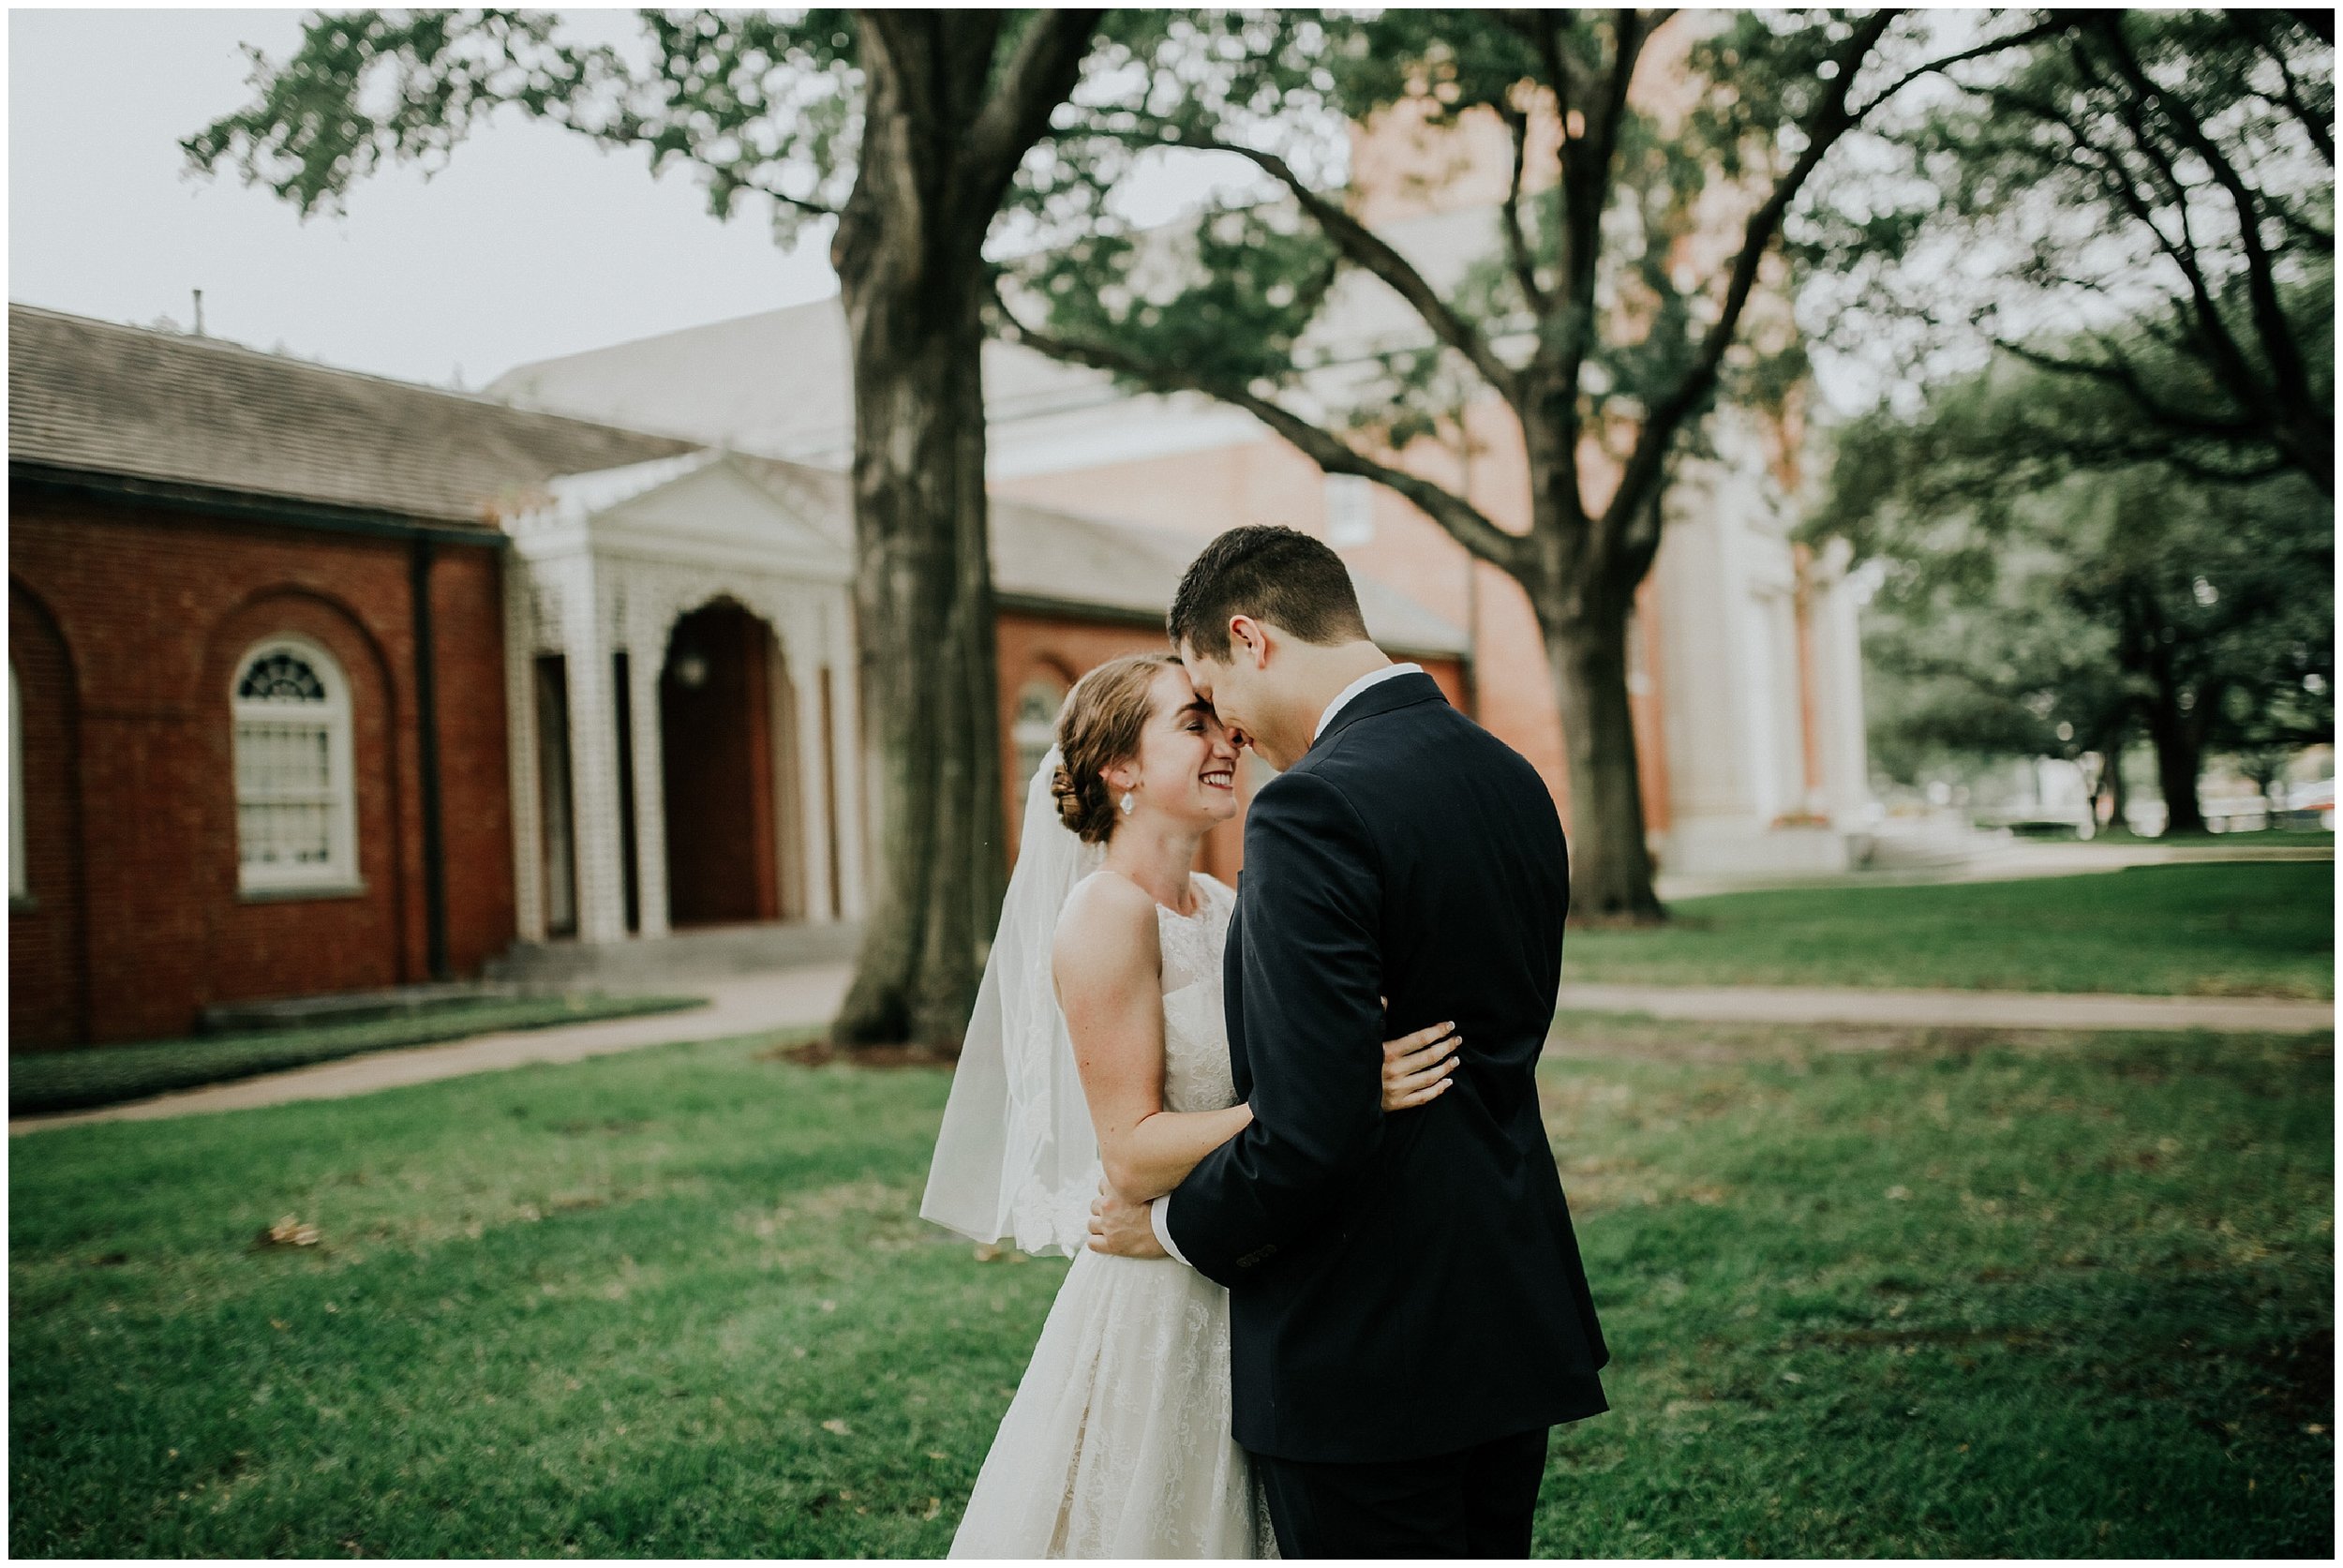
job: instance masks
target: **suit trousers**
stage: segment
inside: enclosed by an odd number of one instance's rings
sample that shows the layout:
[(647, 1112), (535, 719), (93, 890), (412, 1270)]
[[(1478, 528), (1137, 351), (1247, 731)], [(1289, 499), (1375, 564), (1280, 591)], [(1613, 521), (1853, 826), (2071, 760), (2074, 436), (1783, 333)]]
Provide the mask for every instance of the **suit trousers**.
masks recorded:
[(1532, 1516), (1545, 1464), (1550, 1428), (1536, 1428), (1430, 1458), (1372, 1463), (1325, 1463), (1251, 1456), (1255, 1471), (1262, 1482), (1281, 1557), (1308, 1559), (1351, 1558), (1526, 1559), (1530, 1553)]

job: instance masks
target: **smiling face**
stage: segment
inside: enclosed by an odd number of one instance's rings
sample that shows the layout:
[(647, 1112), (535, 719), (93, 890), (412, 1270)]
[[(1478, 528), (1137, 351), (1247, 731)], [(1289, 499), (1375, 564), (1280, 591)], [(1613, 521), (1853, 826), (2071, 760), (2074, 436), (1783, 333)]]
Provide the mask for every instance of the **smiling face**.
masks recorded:
[(1248, 747), (1279, 770), (1290, 767), (1308, 746), (1308, 734), (1291, 734), (1294, 726), (1286, 709), (1291, 707), (1278, 680), (1270, 642), (1276, 633), (1247, 617), (1231, 618), (1229, 658), (1223, 659), (1201, 654), (1190, 641), (1182, 641), (1178, 657), (1193, 689), (1213, 709), (1239, 750)]
[(1106, 779), (1117, 797), (1127, 789), (1133, 793), (1134, 813), (1152, 811), (1166, 814), (1182, 826), (1210, 826), (1232, 818), (1237, 809), (1234, 783), (1238, 749), (1210, 704), (1199, 695), (1183, 668), (1166, 665), (1157, 675), (1150, 686), (1150, 709), (1136, 754), (1105, 769)]

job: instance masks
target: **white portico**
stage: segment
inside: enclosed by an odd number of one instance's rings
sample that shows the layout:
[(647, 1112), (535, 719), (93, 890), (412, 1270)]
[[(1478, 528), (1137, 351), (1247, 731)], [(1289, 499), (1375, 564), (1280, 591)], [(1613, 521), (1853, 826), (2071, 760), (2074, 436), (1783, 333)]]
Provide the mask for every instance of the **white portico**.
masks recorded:
[(1745, 419), (1730, 409), (1713, 416), (1718, 459), (1686, 459), (1679, 471), (1654, 571), (1661, 614), (1655, 640), (1667, 696), (1663, 709), (1672, 821), (1659, 847), (1663, 866), (1680, 876), (1731, 878), (1842, 873), (1870, 821), (1856, 586), (1848, 581), (1843, 543), (1813, 555), (1790, 538), (1799, 509), (1771, 473)]
[(556, 478), (505, 517), (514, 550), (505, 580), (506, 655), (517, 933), (524, 944), (573, 936), (588, 947), (662, 937), (679, 927), (768, 923), (835, 924), (861, 918), (864, 882), (848, 545), (825, 496), (798, 492), (773, 465), (713, 448), (653, 462)]

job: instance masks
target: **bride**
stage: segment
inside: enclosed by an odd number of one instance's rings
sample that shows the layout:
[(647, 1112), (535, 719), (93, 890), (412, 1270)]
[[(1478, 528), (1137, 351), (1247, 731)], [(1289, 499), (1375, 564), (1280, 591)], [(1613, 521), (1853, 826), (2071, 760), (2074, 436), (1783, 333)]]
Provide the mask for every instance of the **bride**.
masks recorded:
[[(1063, 705), (1054, 746), (1028, 788), (1019, 855), (942, 1127), (921, 1214), (968, 1236), (1074, 1258), (969, 1501), (950, 1552), (976, 1558), (1252, 1558), (1276, 1555), (1265, 1504), (1231, 1433), (1227, 1292), (1174, 1260), (1112, 1257), (1084, 1247), (1099, 1174), (1134, 1202), (1168, 1193), (1206, 1153), (1247, 1126), (1252, 1113), (1234, 1096), (1221, 1002), (1221, 960), (1234, 892), (1191, 867), (1204, 833), (1235, 814), (1236, 745), (1169, 653), (1119, 657), (1082, 677)], [(1442, 1023), (1385, 1046), (1385, 1111), (1419, 1106), (1444, 1091), (1457, 1041)]]

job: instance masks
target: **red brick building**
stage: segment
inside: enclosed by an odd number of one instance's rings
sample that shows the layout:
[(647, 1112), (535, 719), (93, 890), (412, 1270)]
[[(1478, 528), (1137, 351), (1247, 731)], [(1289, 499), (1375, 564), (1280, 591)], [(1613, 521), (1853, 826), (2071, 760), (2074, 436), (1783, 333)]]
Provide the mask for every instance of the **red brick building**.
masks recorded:
[[(852, 941), (871, 817), (847, 671), (847, 499), (839, 474), (187, 337), (10, 307), (11, 1050), (181, 1036), (213, 1005), (476, 977), (515, 948), (579, 952), (709, 926), (828, 924)], [(1066, 686), (1103, 657), (1162, 645), (1161, 610), (1196, 541), (1002, 501), (993, 514), (1006, 775), (1022, 785)], [(1390, 590), (1367, 587), (1370, 622), (1461, 694), (1462, 635)], [(1232, 874), (1233, 833), (1207, 859)]]

